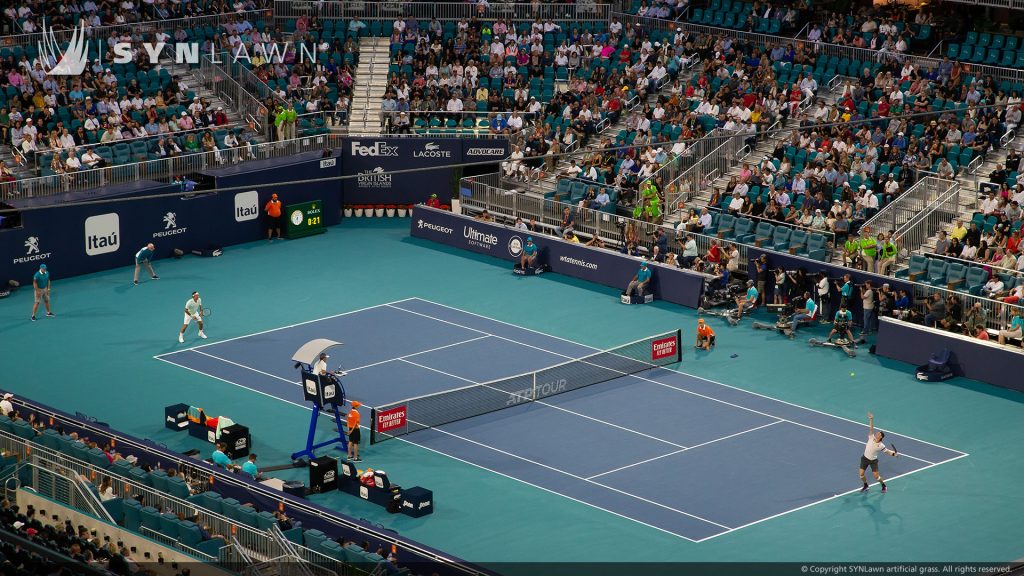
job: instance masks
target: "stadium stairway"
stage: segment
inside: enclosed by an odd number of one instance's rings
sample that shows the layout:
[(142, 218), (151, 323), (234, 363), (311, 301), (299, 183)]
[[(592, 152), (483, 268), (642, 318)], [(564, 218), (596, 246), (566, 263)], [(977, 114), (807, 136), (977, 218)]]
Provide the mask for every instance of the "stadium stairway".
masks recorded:
[(353, 134), (377, 134), (381, 132), (379, 118), (381, 103), (387, 84), (390, 46), (389, 38), (361, 37), (359, 41), (360, 58), (355, 73), (352, 98), (350, 108), (348, 131)]

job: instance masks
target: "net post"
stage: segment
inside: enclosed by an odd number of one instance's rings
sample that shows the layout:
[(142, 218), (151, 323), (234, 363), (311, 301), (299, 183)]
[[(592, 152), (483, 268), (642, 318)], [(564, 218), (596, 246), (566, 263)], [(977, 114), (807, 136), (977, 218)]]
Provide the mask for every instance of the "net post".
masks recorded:
[(377, 421), (376, 416), (376, 408), (371, 408), (370, 419), (370, 443), (371, 445), (376, 443), (376, 425)]
[(676, 361), (677, 363), (681, 362), (682, 358), (682, 344), (681, 329), (677, 329), (676, 334), (677, 343), (676, 350), (677, 348)]
[(532, 375), (532, 392), (530, 397), (527, 401), (532, 401), (536, 400), (537, 396), (537, 372), (535, 371)]

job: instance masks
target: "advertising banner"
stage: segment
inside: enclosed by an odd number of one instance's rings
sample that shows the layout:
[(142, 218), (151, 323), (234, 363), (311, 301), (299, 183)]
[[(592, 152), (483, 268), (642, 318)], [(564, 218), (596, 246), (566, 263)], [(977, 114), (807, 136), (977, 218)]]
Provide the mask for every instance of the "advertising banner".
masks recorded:
[[(477, 221), (471, 218), (422, 206), (415, 206), (411, 222), (411, 235), (447, 245), (489, 255), (513, 262), (519, 260), (528, 233), (505, 226)], [(540, 260), (554, 272), (623, 290), (640, 268), (640, 260), (609, 250), (589, 247), (534, 233), (533, 239), (541, 254)], [(656, 298), (694, 308), (699, 307), (705, 276), (689, 271), (656, 265), (652, 269), (652, 288)]]
[[(345, 204), (414, 204), (423, 202), (434, 193), (443, 196), (452, 189), (452, 182), (455, 172), (452, 164), (492, 161), (497, 162), (508, 155), (508, 141), (503, 139), (417, 138), (354, 137), (343, 139), (341, 156), (345, 175), (355, 176), (344, 181)], [(411, 169), (416, 171), (391, 174), (385, 172)]]

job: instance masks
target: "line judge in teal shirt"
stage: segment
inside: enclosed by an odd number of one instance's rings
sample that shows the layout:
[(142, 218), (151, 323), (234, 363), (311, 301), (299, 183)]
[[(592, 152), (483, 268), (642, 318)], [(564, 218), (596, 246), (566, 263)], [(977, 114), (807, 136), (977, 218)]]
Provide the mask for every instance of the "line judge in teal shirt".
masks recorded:
[(39, 270), (33, 275), (34, 301), (31, 317), (31, 321), (36, 321), (36, 315), (41, 300), (44, 304), (47, 317), (53, 317), (54, 315), (51, 309), (50, 300), (51, 279), (46, 264), (40, 264)]

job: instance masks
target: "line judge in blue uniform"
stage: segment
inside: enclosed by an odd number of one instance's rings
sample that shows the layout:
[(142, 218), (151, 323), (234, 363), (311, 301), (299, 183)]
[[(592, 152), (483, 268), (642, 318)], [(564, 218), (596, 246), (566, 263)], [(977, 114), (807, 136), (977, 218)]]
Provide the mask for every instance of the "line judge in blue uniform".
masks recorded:
[(629, 284), (624, 294), (629, 297), (635, 290), (638, 296), (643, 297), (645, 291), (650, 281), (652, 274), (647, 262), (643, 261), (640, 268)]
[(535, 267), (538, 253), (538, 248), (533, 242), (531, 237), (527, 237), (525, 246), (524, 246), (520, 261), (520, 265), (523, 269)]

